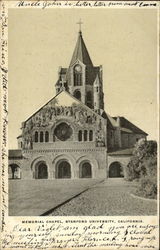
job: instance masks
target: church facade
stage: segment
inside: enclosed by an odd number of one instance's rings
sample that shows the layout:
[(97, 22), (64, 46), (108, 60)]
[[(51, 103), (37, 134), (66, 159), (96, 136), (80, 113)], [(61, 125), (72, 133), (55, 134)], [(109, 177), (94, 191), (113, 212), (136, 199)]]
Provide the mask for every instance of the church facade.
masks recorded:
[(13, 150), (9, 150), (9, 178), (36, 179), (60, 179), (69, 178), (73, 179), (84, 178), (97, 178), (120, 177), (125, 176), (125, 166), (127, 165), (132, 154), (132, 150), (137, 140), (141, 138), (146, 138), (147, 134), (124, 117), (111, 117), (104, 109), (103, 76), (103, 71), (102, 66), (94, 66), (87, 50), (81, 31), (79, 31), (78, 38), (71, 60), (69, 67), (67, 68), (60, 67), (58, 73), (58, 79), (55, 85), (57, 95), (50, 100), (41, 108), (21, 124), (22, 134), (17, 137), (18, 141), (18, 149)]

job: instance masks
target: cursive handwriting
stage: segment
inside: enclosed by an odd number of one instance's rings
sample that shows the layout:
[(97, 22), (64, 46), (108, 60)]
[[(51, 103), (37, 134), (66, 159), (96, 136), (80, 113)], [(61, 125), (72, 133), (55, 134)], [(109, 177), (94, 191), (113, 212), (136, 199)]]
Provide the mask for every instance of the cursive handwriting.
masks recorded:
[(61, 1), (57, 0), (47, 1), (41, 1), (37, 0), (39, 1), (18, 1), (20, 2), (16, 3), (16, 7), (36, 7), (44, 9), (46, 8), (53, 7), (91, 7), (89, 8), (98, 7), (137, 7), (144, 8), (153, 7), (151, 8), (157, 7), (157, 2), (155, 1), (151, 2), (139, 1), (99, 1), (81, 1), (83, 0), (75, 1)]
[(156, 248), (156, 237), (155, 237), (158, 226), (156, 225), (141, 223), (132, 223), (128, 224), (124, 223), (118, 224), (114, 222), (112, 223), (103, 223), (97, 222), (93, 224), (88, 221), (85, 223), (69, 223), (66, 221), (61, 221), (57, 223), (47, 223), (41, 221), (40, 223), (36, 223), (30, 224), (26, 223), (16, 224), (9, 233), (4, 234), (2, 245), (3, 248), (21, 248), (19, 249), (28, 248), (40, 249), (55, 248), (73, 248), (80, 247), (84, 248), (89, 247), (114, 247), (114, 249), (123, 249), (124, 247), (141, 249), (140, 248), (148, 249), (152, 249)]
[(1, 142), (2, 140), (1, 147), (1, 163), (2, 161), (1, 170), (1, 192), (2, 196), (0, 197), (2, 198), (1, 205), (2, 203), (1, 216), (2, 220), (1, 225), (2, 231), (3, 231), (6, 224), (5, 221), (5, 216), (7, 212), (7, 189), (5, 179), (7, 178), (8, 168), (6, 163), (7, 161), (7, 132), (8, 118), (7, 93), (8, 87), (8, 83), (7, 56), (7, 38), (6, 34), (7, 34), (8, 19), (6, 15), (6, 7), (4, 2), (2, 2), (1, 7), (1, 72), (1, 81), (2, 99), (1, 97), (2, 102), (1, 109), (2, 117), (1, 121), (2, 127), (2, 133)]

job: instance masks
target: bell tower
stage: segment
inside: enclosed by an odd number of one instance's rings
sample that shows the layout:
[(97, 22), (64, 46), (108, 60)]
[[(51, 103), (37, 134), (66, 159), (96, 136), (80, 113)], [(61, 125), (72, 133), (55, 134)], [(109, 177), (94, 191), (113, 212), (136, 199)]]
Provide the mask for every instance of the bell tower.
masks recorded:
[(103, 104), (103, 96), (102, 73), (102, 66), (94, 66), (90, 57), (82, 35), (81, 26), (82, 23), (80, 19), (79, 25), (79, 29), (77, 42), (68, 68), (60, 68), (59, 73), (59, 78), (56, 84), (56, 94), (63, 89), (67, 91), (90, 108), (95, 110), (99, 109), (103, 109), (104, 105)]

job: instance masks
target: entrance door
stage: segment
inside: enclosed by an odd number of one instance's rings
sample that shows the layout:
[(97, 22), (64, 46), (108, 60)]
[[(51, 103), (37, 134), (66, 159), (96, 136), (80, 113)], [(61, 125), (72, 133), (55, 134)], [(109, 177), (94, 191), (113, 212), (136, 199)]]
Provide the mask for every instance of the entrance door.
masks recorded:
[(70, 162), (64, 161), (63, 161), (59, 163), (57, 171), (58, 172), (57, 174), (57, 178), (61, 178), (59, 179), (66, 178), (71, 178), (71, 167), (69, 163)]
[(119, 162), (115, 162), (111, 164), (109, 170), (109, 177), (113, 178), (124, 177), (123, 173), (122, 168)]
[(92, 168), (90, 163), (89, 162), (85, 162), (85, 164), (84, 162), (80, 168), (80, 178), (91, 178), (92, 176)]
[(20, 179), (20, 167), (16, 164), (11, 164), (10, 166), (9, 164), (8, 173), (8, 178), (11, 179)]
[(48, 178), (48, 174), (47, 167), (45, 163), (41, 163), (37, 166), (37, 170), (38, 174), (37, 172), (37, 178), (40, 179), (47, 179)]

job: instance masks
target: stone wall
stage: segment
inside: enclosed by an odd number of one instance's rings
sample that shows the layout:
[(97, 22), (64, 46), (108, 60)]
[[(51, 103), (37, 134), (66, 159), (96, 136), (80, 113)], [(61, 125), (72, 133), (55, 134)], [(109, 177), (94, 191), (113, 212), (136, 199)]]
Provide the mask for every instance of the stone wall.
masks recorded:
[(47, 166), (48, 175), (48, 179), (55, 179), (56, 177), (56, 167), (59, 161), (65, 160), (69, 162), (71, 167), (71, 178), (76, 179), (80, 177), (80, 173), (79, 169), (81, 164), (85, 162), (89, 162), (91, 164), (92, 168), (92, 178), (106, 178), (106, 165), (107, 163), (106, 150), (103, 146), (98, 148), (92, 149), (74, 149), (76, 150), (70, 149), (58, 149), (52, 150), (54, 149), (42, 150), (27, 150), (23, 151), (23, 154), (24, 158), (21, 165), (21, 171), (22, 173), (21, 178), (24, 179), (34, 179), (35, 177), (36, 165), (41, 162), (44, 162)]

